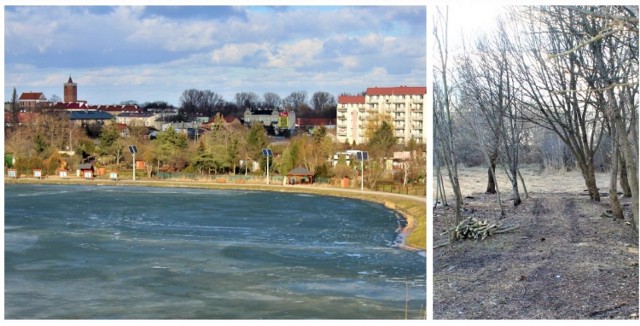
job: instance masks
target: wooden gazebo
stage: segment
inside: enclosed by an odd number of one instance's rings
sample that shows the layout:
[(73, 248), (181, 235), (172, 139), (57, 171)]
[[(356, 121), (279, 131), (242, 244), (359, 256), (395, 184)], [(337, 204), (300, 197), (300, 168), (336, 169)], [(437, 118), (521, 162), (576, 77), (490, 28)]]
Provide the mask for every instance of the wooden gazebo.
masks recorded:
[(301, 167), (297, 167), (287, 173), (286, 176), (287, 184), (309, 184), (313, 183), (314, 174), (305, 168)]

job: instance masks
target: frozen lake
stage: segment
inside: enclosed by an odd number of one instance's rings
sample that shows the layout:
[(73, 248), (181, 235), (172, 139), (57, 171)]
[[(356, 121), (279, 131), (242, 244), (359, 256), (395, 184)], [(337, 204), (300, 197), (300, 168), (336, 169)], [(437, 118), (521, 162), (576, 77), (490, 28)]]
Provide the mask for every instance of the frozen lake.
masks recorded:
[(394, 247), (399, 223), (397, 215), (381, 205), (357, 200), (310, 195), (266, 192), (107, 186), (5, 185), (5, 319), (353, 319), (393, 319), (424, 318), (426, 307), (426, 257)]

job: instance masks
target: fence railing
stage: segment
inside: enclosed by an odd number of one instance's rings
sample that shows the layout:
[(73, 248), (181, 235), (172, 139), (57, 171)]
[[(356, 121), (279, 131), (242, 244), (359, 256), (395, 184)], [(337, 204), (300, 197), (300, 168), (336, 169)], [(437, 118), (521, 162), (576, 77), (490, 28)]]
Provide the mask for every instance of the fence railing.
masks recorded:
[[(159, 179), (165, 180), (170, 179), (190, 180), (199, 181), (203, 181), (223, 183), (249, 183), (262, 184), (266, 182), (266, 175), (213, 175), (193, 173), (189, 173), (177, 172), (173, 173), (161, 172), (154, 175)], [(270, 184), (283, 184), (285, 176), (273, 175), (270, 178)], [(314, 179), (314, 183), (319, 184), (331, 184), (331, 178), (319, 177)]]
[[(154, 175), (155, 178), (162, 180), (189, 180), (205, 182), (247, 184), (266, 184), (266, 175), (213, 175), (193, 173), (175, 172), (159, 172)], [(413, 185), (405, 186), (393, 183), (379, 183), (373, 189), (367, 188), (367, 189), (376, 191), (421, 196), (426, 196), (426, 185)], [(313, 184), (344, 188), (360, 188), (360, 183), (356, 180), (348, 180), (345, 185), (344, 179), (325, 177), (316, 177)], [(284, 183), (285, 176), (270, 176), (270, 184), (275, 185)], [(132, 176), (131, 171), (120, 171), (118, 175), (119, 180), (130, 179)], [(137, 171), (136, 176), (142, 180), (145, 176), (143, 172)], [(95, 175), (94, 178), (108, 178), (110, 175)], [(17, 175), (14, 177), (30, 177), (23, 175)]]
[(380, 184), (376, 186), (374, 190), (384, 192), (403, 194), (421, 196), (426, 196), (426, 186), (422, 185), (414, 185), (406, 186), (395, 184)]

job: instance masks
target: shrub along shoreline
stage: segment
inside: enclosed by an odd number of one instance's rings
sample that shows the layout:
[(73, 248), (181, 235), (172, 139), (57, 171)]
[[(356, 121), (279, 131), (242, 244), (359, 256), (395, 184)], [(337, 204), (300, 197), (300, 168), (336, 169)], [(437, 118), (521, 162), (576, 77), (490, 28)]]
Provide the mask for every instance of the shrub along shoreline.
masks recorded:
[(55, 177), (50, 177), (43, 179), (26, 178), (16, 179), (4, 178), (5, 184), (67, 184), (113, 186), (139, 186), (212, 189), (272, 191), (279, 192), (304, 193), (364, 200), (382, 204), (389, 209), (394, 210), (404, 218), (406, 225), (399, 232), (404, 242), (399, 246), (406, 250), (424, 251), (426, 247), (426, 198), (416, 196), (402, 195), (370, 191), (363, 191), (346, 188), (338, 188), (326, 186), (277, 185), (255, 184), (220, 183), (189, 180), (147, 180), (143, 179), (134, 181), (130, 180), (121, 180), (115, 181), (103, 179), (86, 180), (79, 178), (62, 179)]

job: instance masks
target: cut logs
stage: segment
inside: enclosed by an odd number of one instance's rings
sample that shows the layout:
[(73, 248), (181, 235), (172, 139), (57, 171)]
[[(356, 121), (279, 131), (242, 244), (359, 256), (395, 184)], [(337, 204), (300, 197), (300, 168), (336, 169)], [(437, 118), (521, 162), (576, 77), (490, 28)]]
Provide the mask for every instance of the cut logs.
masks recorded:
[(500, 226), (500, 224), (489, 223), (487, 220), (479, 220), (472, 217), (468, 217), (467, 219), (460, 222), (453, 231), (453, 235), (455, 240), (463, 239), (467, 239), (484, 240), (487, 236), (491, 236)]
[[(452, 240), (461, 240), (468, 239), (483, 240), (487, 237), (496, 234), (508, 232), (519, 228), (519, 224), (513, 225), (503, 225), (500, 223), (490, 223), (486, 220), (479, 220), (472, 217), (469, 217), (462, 221), (453, 229), (442, 233), (441, 236), (448, 233), (452, 235)], [(434, 249), (449, 245), (449, 240), (445, 240), (444, 242), (436, 243), (433, 246)]]
[(469, 217), (462, 221), (452, 230), (443, 232), (442, 235), (451, 232), (453, 240), (472, 239), (479, 240), (483, 240), (487, 237), (495, 234), (507, 232), (518, 228), (520, 225), (510, 226), (505, 226), (500, 223), (490, 223), (486, 220), (479, 220), (472, 217)]

